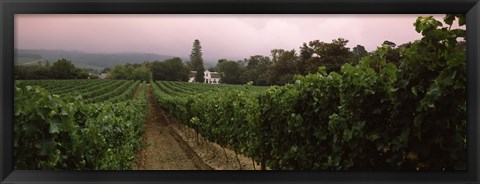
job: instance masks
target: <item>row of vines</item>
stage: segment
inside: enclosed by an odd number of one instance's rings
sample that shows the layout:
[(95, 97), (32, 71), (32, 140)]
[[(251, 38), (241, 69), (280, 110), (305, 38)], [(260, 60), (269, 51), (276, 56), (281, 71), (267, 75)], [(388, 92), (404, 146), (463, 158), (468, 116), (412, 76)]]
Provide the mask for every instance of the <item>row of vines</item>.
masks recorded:
[(83, 101), (87, 103), (110, 102), (118, 102), (129, 99), (133, 94), (140, 81), (124, 80), (20, 80), (16, 82), (16, 86), (39, 86), (45, 89), (49, 92), (55, 94), (65, 96), (65, 95), (78, 96), (82, 96)]
[[(133, 92), (140, 82), (126, 81), (112, 81), (108, 82), (96, 80), (70, 80), (68, 81), (19, 81), (15, 88), (14, 111), (14, 147), (15, 169), (75, 169), (79, 170), (90, 169), (110, 170), (119, 169), (132, 169), (135, 152), (140, 145), (140, 139), (143, 133), (146, 110), (146, 82), (142, 83), (137, 97), (132, 101)], [(51, 91), (67, 91), (68, 87), (82, 90), (81, 85), (84, 89), (96, 86), (95, 90), (91, 89), (82, 94), (91, 97), (84, 100), (81, 93), (66, 93), (58, 94)], [(94, 91), (103, 91), (105, 86), (110, 87), (117, 90), (111, 90), (106, 93), (98, 94)], [(56, 83), (59, 87), (54, 87)]]
[(178, 84), (169, 84), (158, 82), (152, 85), (155, 97), (159, 104), (174, 116), (209, 140), (243, 154), (272, 169), (321, 170), (461, 170), (466, 168), (466, 49), (458, 46), (458, 40), (465, 37), (465, 29), (451, 29), (454, 20), (458, 18), (460, 27), (465, 24), (465, 17), (461, 15), (447, 15), (444, 20), (445, 25), (431, 17), (419, 17), (414, 24), (416, 31), (422, 34), (423, 38), (412, 43), (411, 47), (402, 49), (402, 61), (398, 67), (388, 62), (386, 56), (389, 51), (385, 45), (361, 60), (358, 65), (344, 65), (339, 73), (326, 73), (325, 69), (321, 69), (318, 73), (305, 76), (296, 76), (296, 83), (264, 90), (243, 90), (251, 87), (247, 85), (237, 89), (227, 88), (200, 90), (198, 86), (189, 87)]

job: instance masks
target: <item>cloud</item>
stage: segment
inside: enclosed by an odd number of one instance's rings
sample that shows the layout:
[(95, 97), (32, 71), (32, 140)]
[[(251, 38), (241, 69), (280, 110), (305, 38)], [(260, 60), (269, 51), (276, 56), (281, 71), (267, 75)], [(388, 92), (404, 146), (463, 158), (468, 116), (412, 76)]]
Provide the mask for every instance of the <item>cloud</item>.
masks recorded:
[[(302, 43), (317, 40), (327, 42), (340, 37), (344, 38), (350, 41), (347, 46), (351, 48), (358, 44), (365, 46), (367, 50), (373, 50), (386, 40), (401, 44), (420, 38), (420, 34), (415, 32), (413, 23), (418, 15), (72, 15), (49, 15), (21, 14), (15, 16), (15, 43), (17, 48), (41, 49), (53, 49), (76, 50), (97, 53), (136, 52), (154, 53), (184, 57), (189, 57), (194, 39), (199, 39), (203, 48), (204, 60), (215, 61), (222, 58), (236, 60), (246, 58), (253, 55), (270, 55), (270, 50), (277, 48), (298, 50)], [(437, 19), (441, 19), (444, 15), (436, 15)]]

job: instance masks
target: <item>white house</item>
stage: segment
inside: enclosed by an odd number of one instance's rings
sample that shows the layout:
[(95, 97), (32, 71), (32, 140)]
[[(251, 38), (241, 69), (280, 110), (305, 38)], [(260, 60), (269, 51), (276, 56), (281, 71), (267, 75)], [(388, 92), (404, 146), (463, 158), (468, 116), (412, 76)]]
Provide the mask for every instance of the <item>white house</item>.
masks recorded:
[(190, 82), (190, 83), (195, 81), (195, 76), (197, 72), (195, 71), (191, 71), (189, 75), (189, 78), (188, 82)]
[[(221, 82), (219, 82), (221, 77), (219, 73), (217, 72), (211, 72), (207, 70), (205, 71), (204, 72), (204, 83), (214, 84), (218, 84)], [(189, 77), (189, 81), (187, 82), (194, 82), (195, 80), (195, 76), (197, 72), (195, 71), (191, 71)]]
[(205, 83), (215, 84), (219, 84), (220, 78), (221, 78), (219, 73), (217, 72), (211, 72), (207, 70), (204, 73)]
[(102, 73), (99, 75), (99, 79), (106, 79), (107, 75), (107, 73)]

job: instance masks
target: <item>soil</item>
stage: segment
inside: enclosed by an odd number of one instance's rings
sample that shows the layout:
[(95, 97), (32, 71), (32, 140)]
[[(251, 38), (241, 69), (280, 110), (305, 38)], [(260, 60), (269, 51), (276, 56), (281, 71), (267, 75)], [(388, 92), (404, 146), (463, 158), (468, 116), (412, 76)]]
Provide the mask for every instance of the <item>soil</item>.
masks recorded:
[(193, 150), (201, 157), (203, 161), (216, 170), (260, 170), (260, 165), (249, 158), (245, 156), (238, 154), (231, 150), (223, 147), (215, 143), (210, 142), (206, 140), (200, 135), (197, 136), (196, 131), (180, 123), (174, 118), (169, 118), (169, 120), (173, 122), (172, 129), (174, 131), (184, 139)]
[(132, 99), (135, 99), (137, 97), (140, 90), (142, 86), (142, 84), (139, 84), (136, 89), (133, 95)]
[(137, 152), (135, 169), (140, 170), (210, 170), (212, 168), (203, 162), (201, 158), (189, 147), (187, 143), (180, 138), (171, 128), (166, 117), (164, 112), (154, 100), (151, 91), (150, 85), (147, 85), (147, 105), (148, 110), (146, 118), (145, 131), (142, 143), (145, 146)]
[[(155, 101), (151, 92), (150, 84), (147, 84), (147, 108), (148, 110), (146, 118), (145, 131), (142, 141), (142, 147), (138, 150), (135, 160), (135, 170), (231, 170), (260, 170), (260, 165), (249, 158), (236, 153), (228, 148), (224, 148), (218, 144), (207, 141), (201, 135), (197, 135), (196, 131), (182, 124), (175, 118), (169, 117), (166, 113)], [(135, 98), (141, 86), (138, 86), (133, 98)]]

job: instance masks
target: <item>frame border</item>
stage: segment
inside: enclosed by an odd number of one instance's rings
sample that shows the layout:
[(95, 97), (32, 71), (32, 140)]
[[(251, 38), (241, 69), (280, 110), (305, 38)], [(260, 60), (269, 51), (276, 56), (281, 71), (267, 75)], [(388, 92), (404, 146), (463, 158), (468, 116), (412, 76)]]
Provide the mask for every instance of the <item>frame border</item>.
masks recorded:
[[(0, 57), (2, 61), (0, 65), (0, 102), (1, 106), (0, 115), (0, 182), (5, 183), (83, 183), (87, 182), (118, 183), (149, 183), (153, 182), (176, 183), (246, 182), (259, 183), (296, 183), (300, 182), (309, 183), (403, 183), (407, 182), (430, 183), (479, 183), (480, 171), (478, 167), (480, 162), (479, 144), (479, 135), (480, 131), (478, 114), (480, 105), (479, 96), (480, 89), (479, 78), (480, 67), (479, 62), (480, 38), (480, 5), (479, 0), (339, 0), (262, 0), (258, 1), (250, 0), (243, 1), (237, 0), (121, 0), (88, 0), (84, 1), (74, 0), (44, 0), (40, 1), (28, 0), (0, 0), (1, 19), (0, 24)], [(467, 172), (362, 172), (352, 171), (346, 172), (334, 171), (308, 172), (290, 171), (132, 171), (32, 171), (13, 170), (13, 96), (14, 14), (44, 14), (54, 14), (200, 14), (329, 14), (395, 14), (399, 13), (408, 14), (418, 13), (425, 14), (463, 13), (467, 15), (467, 128), (467, 161)]]

